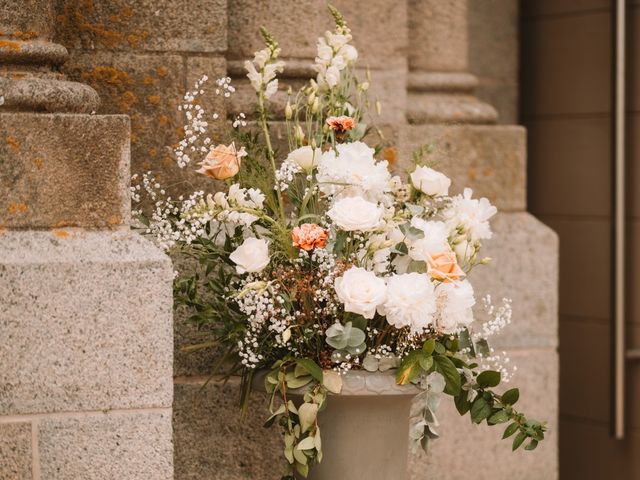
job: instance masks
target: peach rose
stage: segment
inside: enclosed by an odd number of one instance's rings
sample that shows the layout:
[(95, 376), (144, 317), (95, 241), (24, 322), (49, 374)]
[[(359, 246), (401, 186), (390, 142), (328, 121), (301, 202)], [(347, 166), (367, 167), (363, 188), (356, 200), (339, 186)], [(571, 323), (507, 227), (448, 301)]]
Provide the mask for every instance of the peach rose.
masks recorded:
[(329, 127), (337, 133), (340, 134), (353, 129), (355, 125), (355, 122), (353, 118), (348, 116), (335, 116), (327, 118), (326, 122)]
[(458, 280), (465, 275), (462, 269), (458, 266), (455, 252), (449, 250), (430, 256), (427, 261), (429, 275), (436, 280), (444, 282), (450, 282)]
[(203, 161), (198, 164), (202, 166), (197, 172), (219, 180), (224, 180), (235, 176), (239, 171), (241, 164), (241, 157), (247, 156), (244, 147), (237, 151), (233, 142), (228, 146), (221, 144), (212, 149)]
[(304, 224), (299, 227), (295, 227), (292, 231), (291, 235), (293, 242), (293, 246), (297, 247), (306, 251), (310, 251), (316, 248), (325, 248), (327, 241), (327, 232), (322, 228), (316, 224)]

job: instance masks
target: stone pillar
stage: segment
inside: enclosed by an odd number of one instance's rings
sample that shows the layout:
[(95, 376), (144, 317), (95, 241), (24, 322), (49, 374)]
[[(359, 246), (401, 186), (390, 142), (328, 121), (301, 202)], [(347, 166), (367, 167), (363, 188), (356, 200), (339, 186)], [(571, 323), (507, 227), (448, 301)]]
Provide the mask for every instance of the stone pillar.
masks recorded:
[(125, 116), (87, 115), (98, 107), (98, 94), (86, 85), (67, 81), (57, 70), (68, 54), (64, 47), (52, 42), (53, 13), (51, 0), (7, 0), (0, 7), (0, 95), (5, 101), (0, 107), (0, 333), (3, 345), (0, 355), (0, 477), (15, 479), (173, 479), (172, 416), (172, 268), (167, 256), (129, 229), (129, 119)]
[(474, 478), (480, 480), (506, 480), (514, 478), (529, 480), (558, 479), (558, 356), (558, 242), (556, 234), (526, 212), (526, 131), (520, 126), (476, 125), (495, 122), (495, 109), (471, 96), (476, 79), (468, 71), (467, 1), (409, 0), (413, 8), (409, 17), (413, 44), (409, 59), (408, 105), (407, 118), (411, 124), (402, 128), (399, 137), (399, 158), (410, 159), (412, 151), (425, 144), (431, 145), (427, 159), (453, 179), (452, 190), (455, 194), (466, 186), (472, 187), (476, 196), (486, 196), (497, 206), (500, 212), (493, 221), (494, 239), (487, 242), (484, 254), (492, 258), (492, 265), (474, 271), (473, 281), (478, 301), (489, 292), (496, 303), (505, 296), (513, 299), (513, 323), (491, 342), (498, 352), (505, 351), (518, 370), (511, 383), (504, 387), (520, 386), (521, 398), (518, 407), (535, 418), (549, 420), (549, 435), (535, 452), (511, 452), (511, 442), (501, 440), (503, 428), (472, 425), (467, 418), (461, 418), (450, 402), (443, 402), (439, 416), (441, 438), (433, 443), (429, 454), (416, 453), (411, 455), (409, 471), (411, 480)]
[(478, 83), (477, 78), (468, 71), (468, 0), (452, 0), (445, 2), (438, 0), (409, 0), (409, 32), (411, 43), (409, 52), (408, 99), (406, 115), (409, 122), (416, 124), (440, 124), (444, 123), (487, 124), (495, 123), (498, 113), (492, 106), (477, 99), (473, 94), (474, 89)]

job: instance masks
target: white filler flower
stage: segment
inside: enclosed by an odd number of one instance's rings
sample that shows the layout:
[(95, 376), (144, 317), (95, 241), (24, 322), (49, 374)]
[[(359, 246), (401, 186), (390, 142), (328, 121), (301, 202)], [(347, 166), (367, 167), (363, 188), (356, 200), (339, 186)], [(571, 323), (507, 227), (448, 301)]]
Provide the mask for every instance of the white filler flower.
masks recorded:
[(267, 241), (262, 239), (258, 239), (254, 237), (249, 237), (238, 248), (231, 253), (229, 257), (236, 265), (236, 270), (240, 275), (248, 272), (260, 272), (268, 265), (270, 260)]
[(418, 166), (410, 176), (413, 185), (417, 189), (430, 196), (444, 196), (448, 195), (448, 190), (451, 184), (451, 179), (442, 173), (425, 166)]
[(384, 302), (386, 297), (386, 286), (384, 280), (378, 277), (372, 272), (360, 267), (352, 267), (340, 277), (336, 278), (334, 285), (336, 293), (339, 299), (344, 305), (345, 311), (359, 314), (368, 319), (372, 319), (375, 314), (376, 308)]
[(454, 333), (473, 322), (473, 313), (472, 308), (475, 304), (475, 300), (473, 286), (466, 280), (457, 282), (441, 283), (436, 290), (439, 313), (438, 318), (438, 326), (446, 333)]
[(436, 300), (433, 284), (427, 274), (412, 273), (391, 276), (387, 282), (387, 299), (383, 306), (379, 309), (379, 313), (386, 316), (388, 323), (398, 328), (409, 327), (413, 333), (420, 333), (432, 323), (436, 309)]
[(382, 222), (383, 210), (375, 203), (367, 201), (360, 197), (347, 197), (337, 201), (327, 213), (335, 225), (339, 228), (345, 231), (359, 231), (363, 232), (375, 230), (381, 226)]

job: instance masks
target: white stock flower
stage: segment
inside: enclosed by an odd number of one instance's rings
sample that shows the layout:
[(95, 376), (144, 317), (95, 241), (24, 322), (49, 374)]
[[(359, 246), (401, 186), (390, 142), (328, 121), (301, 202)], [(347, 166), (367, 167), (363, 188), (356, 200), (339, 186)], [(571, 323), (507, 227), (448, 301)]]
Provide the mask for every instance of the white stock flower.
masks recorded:
[(420, 333), (432, 323), (436, 309), (436, 299), (433, 285), (428, 275), (414, 272), (406, 274), (390, 276), (387, 282), (387, 298), (383, 306), (379, 309), (379, 313), (386, 316), (387, 322), (397, 328), (409, 327), (413, 333)]
[(410, 176), (413, 185), (417, 189), (430, 196), (445, 196), (448, 194), (448, 190), (451, 184), (451, 179), (442, 173), (425, 166), (418, 166)]
[(345, 311), (359, 314), (368, 319), (372, 319), (375, 314), (376, 308), (384, 302), (386, 297), (386, 286), (384, 280), (377, 277), (374, 273), (359, 267), (352, 267), (340, 277), (336, 278), (334, 285), (337, 296), (344, 305)]
[(337, 152), (332, 149), (323, 153), (319, 163), (317, 177), (322, 193), (338, 197), (359, 195), (371, 201), (381, 201), (385, 193), (391, 190), (391, 175), (388, 169), (388, 163), (384, 161), (376, 162), (373, 156), (375, 151), (363, 142), (353, 142), (336, 145)]
[(322, 151), (319, 147), (314, 149), (310, 146), (304, 146), (290, 152), (287, 158), (287, 161), (291, 161), (295, 163), (300, 167), (308, 172), (312, 170), (320, 161), (322, 155)]
[(448, 237), (449, 230), (446, 224), (440, 221), (426, 221), (418, 217), (414, 217), (411, 221), (411, 226), (420, 230), (424, 233), (424, 237), (420, 239), (409, 241), (409, 255), (413, 260), (420, 261), (426, 261), (432, 256), (438, 253), (449, 250)]
[(466, 280), (455, 282), (445, 282), (440, 284), (436, 289), (438, 310), (437, 323), (444, 333), (454, 333), (473, 322), (473, 312), (472, 308), (475, 304), (475, 299), (472, 285)]
[(269, 264), (270, 258), (268, 248), (268, 242), (263, 239), (258, 239), (254, 237), (249, 237), (239, 247), (234, 250), (229, 257), (236, 265), (236, 270), (240, 275), (248, 272), (260, 272)]
[(458, 195), (453, 197), (451, 206), (442, 213), (451, 230), (459, 228), (469, 235), (472, 241), (491, 238), (492, 234), (489, 222), (489, 219), (497, 213), (497, 209), (486, 198), (476, 199), (472, 199), (472, 189), (466, 188), (462, 195)]
[(383, 210), (375, 203), (370, 202), (360, 197), (346, 197), (335, 202), (327, 214), (338, 228), (345, 231), (359, 231), (363, 232), (375, 230), (382, 225), (382, 220)]

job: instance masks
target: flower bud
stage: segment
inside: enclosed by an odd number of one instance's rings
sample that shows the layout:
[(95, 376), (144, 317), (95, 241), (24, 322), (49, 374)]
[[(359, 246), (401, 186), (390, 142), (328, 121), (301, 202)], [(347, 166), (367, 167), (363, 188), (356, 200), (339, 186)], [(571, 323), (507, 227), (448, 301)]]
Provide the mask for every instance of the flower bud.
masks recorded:
[(314, 114), (318, 112), (320, 108), (319, 99), (316, 97), (314, 101), (311, 109)]
[(287, 102), (285, 109), (285, 116), (286, 120), (291, 120), (291, 119), (293, 115), (293, 111), (291, 106), (289, 102)]
[(308, 97), (308, 105), (312, 105), (313, 104), (315, 99), (316, 99), (315, 91), (312, 91)]
[(361, 90), (363, 91), (367, 91), (368, 90), (370, 85), (368, 81), (365, 81), (359, 85)]
[(485, 258), (481, 259), (480, 264), (485, 265), (489, 264), (492, 260), (492, 258), (490, 257), (483, 257)]
[(317, 148), (317, 143), (315, 138), (312, 138), (311, 142), (311, 146), (313, 149)]
[(300, 143), (302, 143), (305, 137), (305, 135), (302, 129), (298, 124), (295, 129), (295, 133), (294, 135), (296, 140)]
[(375, 105), (376, 107), (376, 111), (378, 115), (381, 115), (381, 109), (382, 107), (380, 102), (378, 101), (377, 100)]

